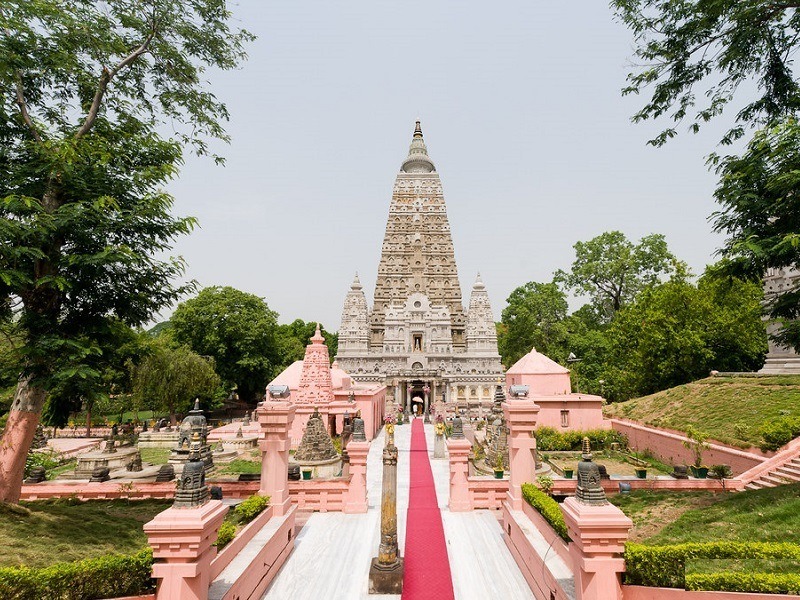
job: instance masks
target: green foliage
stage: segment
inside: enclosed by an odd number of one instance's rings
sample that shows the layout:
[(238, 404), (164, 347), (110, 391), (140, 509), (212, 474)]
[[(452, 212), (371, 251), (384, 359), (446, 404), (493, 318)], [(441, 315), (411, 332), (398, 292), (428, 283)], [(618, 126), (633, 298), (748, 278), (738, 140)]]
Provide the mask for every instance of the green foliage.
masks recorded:
[(168, 412), (172, 415), (189, 409), (191, 402), (196, 398), (207, 401), (214, 398), (219, 394), (221, 382), (214, 369), (213, 360), (200, 356), (185, 346), (171, 347), (167, 336), (161, 336), (149, 342), (147, 355), (142, 362), (133, 368), (134, 393), (139, 405), (157, 412)]
[(152, 550), (148, 548), (131, 556), (111, 555), (69, 563), (59, 563), (45, 568), (15, 567), (0, 568), (0, 597), (9, 600), (38, 600), (45, 598), (64, 600), (91, 600), (143, 594), (152, 591), (155, 587), (151, 578), (153, 559)]
[(544, 493), (549, 495), (552, 489), (554, 484), (553, 479), (549, 476), (545, 475), (537, 476), (536, 482), (539, 487)]
[(791, 440), (800, 435), (800, 417), (784, 416), (766, 422), (761, 425), (759, 430), (762, 440), (760, 446), (763, 451), (773, 451), (778, 449), (791, 441)]
[(568, 306), (565, 294), (556, 283), (529, 282), (513, 290), (507, 300), (498, 329), (498, 347), (504, 364), (509, 367), (533, 348), (557, 360), (566, 360), (565, 347), (567, 329), (563, 322), (567, 314)]
[(800, 593), (800, 574), (794, 573), (761, 573), (739, 572), (722, 572), (720, 573), (690, 573), (685, 575), (685, 586), (687, 590), (706, 590), (738, 592), (794, 594)]
[(219, 529), (217, 538), (214, 544), (217, 548), (218, 551), (223, 549), (229, 542), (233, 540), (237, 532), (237, 526), (232, 522), (224, 520)]
[(692, 452), (694, 459), (694, 466), (699, 467), (702, 465), (702, 458), (704, 451), (708, 449), (709, 445), (707, 442), (709, 435), (693, 427), (689, 427), (686, 432), (686, 435), (688, 439), (683, 441), (683, 445)]
[(244, 524), (251, 521), (269, 506), (270, 497), (256, 494), (251, 496), (236, 506), (233, 512), (237, 522)]
[[(792, 118), (756, 133), (741, 156), (712, 157), (720, 180), (714, 196), (722, 208), (713, 215), (714, 230), (728, 236), (721, 251), (724, 260), (718, 265), (718, 271), (727, 276), (742, 277), (760, 283), (764, 273), (800, 264), (800, 237), (796, 220), (800, 205), (796, 191), (800, 183), (800, 125)], [(800, 289), (787, 285), (785, 289), (772, 291), (768, 298), (767, 310), (771, 318), (780, 326), (775, 338), (780, 344), (800, 349), (800, 322), (796, 321), (800, 315)]]
[[(800, 545), (791, 543), (760, 542), (716, 541), (704, 543), (691, 543), (661, 546), (648, 546), (631, 543), (626, 544), (625, 555), (626, 568), (625, 581), (630, 584), (657, 587), (685, 588), (691, 581), (691, 585), (713, 585), (713, 581), (719, 581), (723, 588), (703, 587), (693, 587), (690, 589), (721, 589), (726, 591), (761, 592), (758, 586), (763, 582), (767, 585), (778, 580), (772, 579), (771, 574), (747, 573), (686, 574), (686, 564), (688, 560), (735, 559), (767, 559), (800, 560)], [(791, 585), (797, 584), (800, 579), (800, 575), (794, 575), (794, 579), (783, 581)], [(736, 581), (744, 587), (735, 589)]]
[(549, 523), (560, 537), (566, 541), (570, 541), (567, 529), (562, 512), (558, 503), (554, 499), (531, 483), (526, 483), (522, 485), (523, 498), (535, 509), (542, 514), (543, 518)]
[(534, 436), (536, 438), (538, 451), (576, 451), (581, 450), (583, 437), (588, 437), (593, 449), (609, 448), (612, 443), (619, 443), (622, 448), (626, 448), (628, 441), (626, 435), (611, 429), (601, 429), (578, 431), (559, 431), (553, 428), (543, 426), (535, 429)]
[(57, 456), (52, 453), (46, 452), (34, 452), (32, 451), (27, 454), (24, 472), (24, 477), (28, 477), (33, 467), (42, 466), (48, 471), (58, 466), (61, 462)]
[[(760, 94), (736, 113), (736, 124), (723, 136), (722, 143), (729, 143), (743, 135), (747, 125), (763, 123), (796, 111), (800, 106), (800, 89), (793, 71), (792, 51), (796, 48), (800, 16), (792, 3), (767, 3), (756, 0), (721, 0), (714, 2), (689, 1), (677, 3), (652, 0), (613, 0), (611, 4), (617, 16), (634, 34), (637, 71), (628, 76), (629, 83), (622, 94), (639, 93), (650, 88), (650, 99), (633, 118), (636, 122), (665, 116), (675, 123), (690, 120), (689, 131), (698, 132), (702, 124), (721, 114), (726, 106), (733, 101), (738, 90), (755, 91)], [(649, 143), (660, 145), (677, 134), (675, 127), (668, 127)], [(698, 99), (706, 99), (702, 106), (696, 106)]]
[(214, 287), (204, 288), (196, 297), (179, 304), (171, 319), (173, 336), (177, 343), (185, 344), (198, 354), (214, 358), (216, 370), (226, 385), (236, 386), (240, 398), (247, 402), (253, 402), (258, 394), (262, 393), (270, 379), (275, 375), (279, 361), (277, 340), (277, 313), (273, 312), (262, 298), (230, 287)]
[(579, 293), (591, 296), (592, 304), (598, 315), (609, 321), (624, 305), (633, 301), (642, 290), (658, 282), (660, 277), (675, 274), (683, 278), (686, 268), (668, 249), (664, 235), (654, 234), (643, 237), (638, 244), (632, 244), (621, 231), (611, 231), (602, 234), (586, 242), (577, 242), (574, 246), (576, 257), (569, 273), (558, 271), (556, 280), (562, 282), (569, 288)]

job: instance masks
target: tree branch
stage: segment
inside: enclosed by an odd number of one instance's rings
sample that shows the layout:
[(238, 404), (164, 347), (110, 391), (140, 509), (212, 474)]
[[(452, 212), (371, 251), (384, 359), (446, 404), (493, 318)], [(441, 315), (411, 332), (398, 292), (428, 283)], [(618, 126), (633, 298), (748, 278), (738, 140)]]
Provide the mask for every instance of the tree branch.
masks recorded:
[(75, 139), (79, 139), (84, 135), (89, 132), (95, 121), (101, 105), (109, 83), (117, 73), (131, 65), (136, 59), (147, 51), (149, 46), (157, 31), (157, 25), (154, 21), (151, 31), (142, 43), (111, 70), (103, 66), (103, 71), (98, 82), (98, 86), (90, 108), (82, 125), (75, 135)]
[(21, 74), (17, 71), (16, 92), (16, 99), (23, 120), (31, 132), (34, 138), (38, 142), (42, 142), (42, 139), (29, 113), (25, 97)]

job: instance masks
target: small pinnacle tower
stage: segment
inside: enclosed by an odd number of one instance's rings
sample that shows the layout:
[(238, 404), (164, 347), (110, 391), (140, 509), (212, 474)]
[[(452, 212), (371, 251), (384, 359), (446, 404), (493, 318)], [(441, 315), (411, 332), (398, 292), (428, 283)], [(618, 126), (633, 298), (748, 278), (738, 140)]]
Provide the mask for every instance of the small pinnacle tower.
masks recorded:
[(408, 153), (395, 180), (384, 237), (371, 310), (357, 274), (345, 297), (336, 362), (358, 382), (379, 382), (391, 387), (390, 395), (404, 412), (414, 412), (415, 404), (419, 415), (428, 411), (430, 402), (443, 398), (460, 406), (477, 409), (478, 405), (490, 406), (494, 383), (502, 373), (493, 316), (486, 288), (479, 274), (472, 290), (468, 311), (464, 310), (453, 245), (441, 181), (424, 139), (421, 123), (416, 121)]
[(311, 340), (311, 344), (307, 345), (303, 363), (300, 381), (298, 385), (297, 403), (325, 404), (333, 400), (332, 384), (328, 349), (324, 342), (324, 338), (321, 334), (319, 323), (317, 325), (315, 333)]

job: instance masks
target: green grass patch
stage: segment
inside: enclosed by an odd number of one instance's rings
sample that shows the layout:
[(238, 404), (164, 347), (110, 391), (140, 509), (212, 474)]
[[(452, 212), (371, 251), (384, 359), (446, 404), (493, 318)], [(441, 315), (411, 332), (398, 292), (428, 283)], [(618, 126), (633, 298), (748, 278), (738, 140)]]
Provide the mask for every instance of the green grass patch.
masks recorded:
[(257, 462), (243, 459), (237, 459), (229, 463), (218, 467), (217, 473), (222, 474), (252, 474), (261, 473), (261, 462)]
[(631, 419), (653, 426), (685, 431), (691, 427), (707, 432), (714, 439), (739, 447), (758, 446), (761, 442), (760, 428), (764, 424), (787, 415), (800, 416), (800, 375), (761, 377), (711, 377), (625, 402), (612, 404), (604, 408), (605, 415), (612, 417)]
[(155, 465), (159, 465), (166, 464), (172, 450), (168, 448), (141, 448), (140, 453), (143, 463), (149, 463)]
[(24, 565), (28, 567), (44, 567), (57, 563), (104, 556), (112, 553), (131, 554), (147, 547), (147, 539), (142, 529), (143, 524), (171, 505), (171, 501), (157, 500), (140, 500), (134, 501), (120, 500), (80, 502), (70, 499), (51, 501), (21, 502), (22, 510), (0, 505), (0, 526), (3, 542), (0, 546), (0, 567)]

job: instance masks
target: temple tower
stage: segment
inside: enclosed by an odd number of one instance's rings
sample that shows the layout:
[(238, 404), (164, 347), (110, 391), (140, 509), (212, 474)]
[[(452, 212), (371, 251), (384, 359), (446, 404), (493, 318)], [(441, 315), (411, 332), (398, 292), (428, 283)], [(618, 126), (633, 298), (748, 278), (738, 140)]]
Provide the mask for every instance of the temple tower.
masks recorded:
[(377, 381), (393, 387), (393, 397), (408, 409), (427, 409), (432, 402), (443, 398), (464, 406), (491, 405), (493, 385), (502, 370), (498, 353), (494, 320), (485, 287), (479, 276), (472, 291), (469, 311), (464, 310), (453, 245), (441, 181), (425, 144), (421, 124), (417, 120), (408, 155), (395, 179), (379, 264), (371, 312), (357, 276), (345, 299), (339, 336), (338, 364), (357, 381)]

